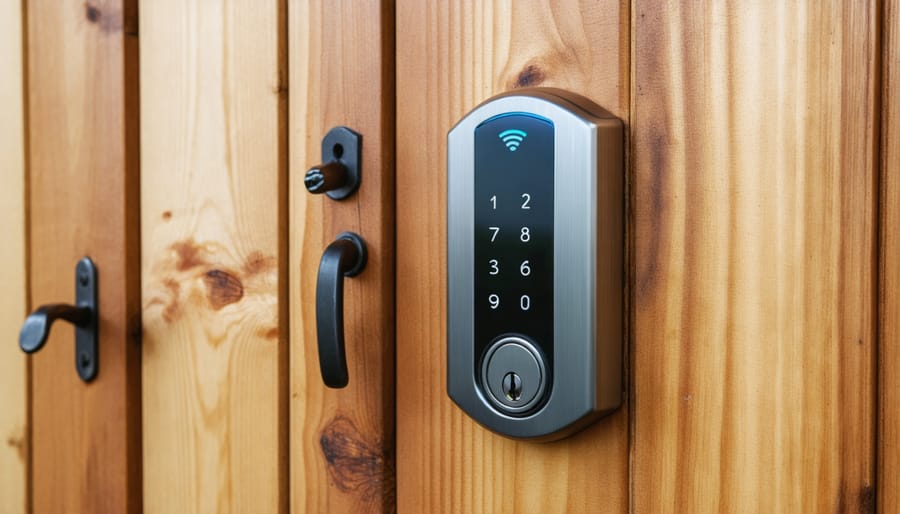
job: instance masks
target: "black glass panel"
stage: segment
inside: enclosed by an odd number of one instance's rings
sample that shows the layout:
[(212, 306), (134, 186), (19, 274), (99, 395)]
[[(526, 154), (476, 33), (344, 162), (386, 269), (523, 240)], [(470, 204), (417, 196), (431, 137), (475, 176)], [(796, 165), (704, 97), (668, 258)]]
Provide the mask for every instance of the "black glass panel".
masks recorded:
[(479, 374), (481, 358), (492, 341), (505, 334), (517, 334), (526, 337), (542, 350), (548, 371), (552, 370), (553, 324), (554, 126), (550, 121), (530, 114), (514, 113), (490, 118), (475, 129), (475, 270), (474, 289), (475, 371)]

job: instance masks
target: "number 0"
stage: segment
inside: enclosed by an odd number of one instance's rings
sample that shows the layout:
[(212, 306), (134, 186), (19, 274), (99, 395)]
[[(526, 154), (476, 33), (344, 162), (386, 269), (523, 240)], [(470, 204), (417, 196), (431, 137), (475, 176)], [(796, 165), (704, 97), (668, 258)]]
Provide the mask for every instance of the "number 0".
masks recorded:
[(527, 295), (522, 295), (520, 299), (520, 306), (523, 311), (526, 311), (530, 309), (530, 297)]

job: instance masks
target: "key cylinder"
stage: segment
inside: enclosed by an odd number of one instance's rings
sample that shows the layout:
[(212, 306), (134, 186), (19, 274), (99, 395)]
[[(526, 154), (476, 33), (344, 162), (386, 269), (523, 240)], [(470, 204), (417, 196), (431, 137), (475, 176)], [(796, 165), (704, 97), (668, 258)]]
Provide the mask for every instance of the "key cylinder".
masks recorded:
[(524, 338), (516, 336), (507, 336), (501, 338), (490, 347), (485, 356), (482, 376), (483, 386), (492, 404), (502, 412), (515, 415), (524, 414), (539, 403), (546, 388), (547, 377), (543, 359), (535, 346)]

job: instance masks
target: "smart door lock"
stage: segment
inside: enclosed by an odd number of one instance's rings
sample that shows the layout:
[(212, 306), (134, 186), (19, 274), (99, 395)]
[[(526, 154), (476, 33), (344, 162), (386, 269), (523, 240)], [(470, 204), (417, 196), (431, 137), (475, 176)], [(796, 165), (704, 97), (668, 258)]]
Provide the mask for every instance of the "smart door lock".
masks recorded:
[(484, 426), (508, 437), (547, 440), (565, 437), (620, 406), (622, 395), (622, 371), (624, 246), (623, 129), (621, 121), (590, 101), (566, 92), (543, 87), (503, 94), (482, 103), (460, 121), (448, 134), (448, 394), (462, 409)]

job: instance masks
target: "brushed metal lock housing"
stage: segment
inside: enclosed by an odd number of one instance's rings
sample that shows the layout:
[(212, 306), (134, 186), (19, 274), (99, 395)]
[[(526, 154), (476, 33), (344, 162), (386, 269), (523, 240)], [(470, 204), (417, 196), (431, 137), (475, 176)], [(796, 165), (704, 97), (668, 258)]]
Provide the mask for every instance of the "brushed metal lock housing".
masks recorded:
[(513, 438), (552, 440), (567, 436), (620, 406), (622, 398), (622, 373), (624, 241), (623, 128), (621, 121), (590, 101), (567, 92), (548, 88), (531, 88), (500, 95), (481, 104), (462, 119), (448, 134), (448, 335), (448, 395), (475, 420), (495, 432)]

